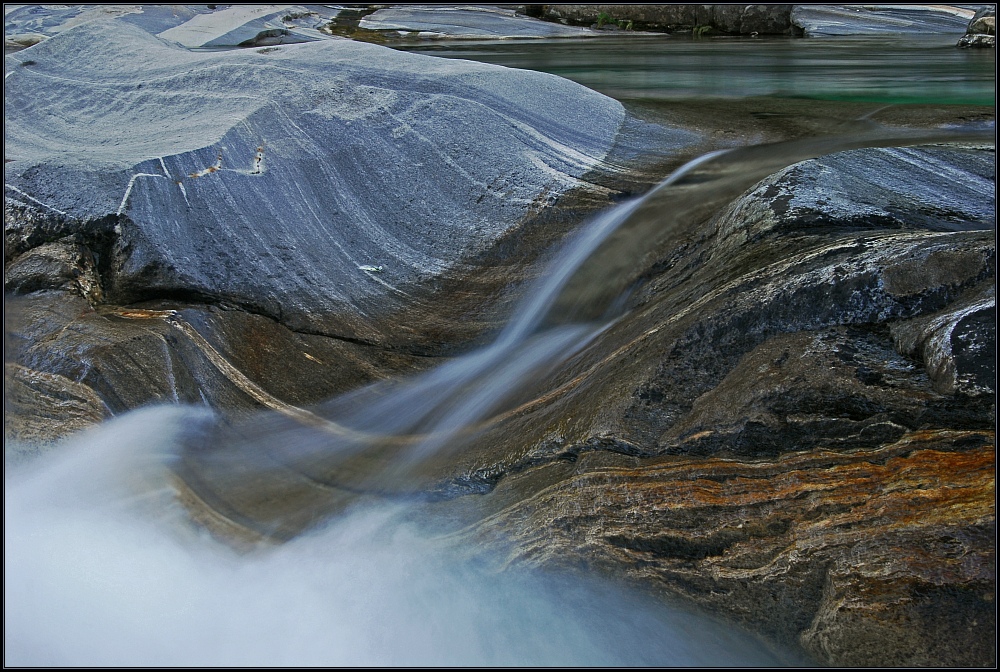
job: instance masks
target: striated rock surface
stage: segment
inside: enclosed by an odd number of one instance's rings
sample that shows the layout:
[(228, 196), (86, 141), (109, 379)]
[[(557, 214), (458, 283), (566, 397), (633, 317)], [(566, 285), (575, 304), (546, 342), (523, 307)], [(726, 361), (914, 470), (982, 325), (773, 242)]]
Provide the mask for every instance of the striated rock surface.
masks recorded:
[(794, 6), (791, 13), (791, 23), (807, 36), (921, 34), (961, 34), (975, 12), (966, 6), (938, 5), (823, 5), (803, 4)]
[[(613, 306), (620, 318), (478, 425), (459, 452), (426, 463), (410, 490), (376, 487), (346, 470), (325, 482), (322, 461), (346, 430), (327, 418), (365, 395), (312, 405), (343, 390), (429, 367), (438, 355), (498, 325), (504, 308), (480, 307), (529, 274), (525, 264), (583, 212), (610, 201), (628, 170), (615, 164), (631, 121), (619, 104), (555, 77), (409, 55), (338, 39), (231, 52), (187, 52), (119, 19), (78, 25), (8, 58), (5, 212), (5, 437), (40, 442), (150, 402), (212, 406), (222, 419), (214, 426), (188, 428), (209, 446), (189, 445), (176, 487), (195, 520), (226, 535), (284, 540), (360, 497), (418, 497), (468, 553), (499, 553), (500, 563), (605, 570), (665, 597), (686, 599), (829, 665), (995, 666), (995, 148), (976, 145), (854, 150), (797, 163), (762, 180), (730, 203), (696, 202), (682, 218), (674, 201), (654, 202), (640, 213), (663, 238), (635, 241), (636, 254), (622, 259), (629, 293)], [(392, 445), (349, 465), (368, 477), (399, 451)], [(666, 129), (650, 144), (675, 149), (697, 138)], [(371, 388), (375, 396), (405, 388), (405, 383)]]
[[(502, 293), (526, 274), (528, 262), (588, 210), (607, 205), (641, 161), (618, 162), (624, 152), (634, 156), (639, 142), (669, 154), (699, 135), (632, 121), (618, 102), (555, 76), (401, 53), (377, 46), (337, 39), (252, 50), (190, 52), (124, 21), (132, 12), (110, 22), (89, 19), (7, 59), (5, 175), (5, 291), (8, 297), (8, 362), (89, 387), (112, 414), (160, 401), (207, 404), (226, 414), (312, 402), (388, 375), (423, 368), (425, 357), (479, 336), (501, 321), (511, 299)], [(12, 439), (42, 436), (14, 419), (33, 407), (26, 387), (5, 428)], [(36, 402), (44, 407), (49, 392), (41, 387)]]
[(410, 34), (414, 33), (421, 37), (472, 39), (593, 37), (601, 34), (585, 28), (573, 27), (547, 22), (520, 14), (513, 10), (496, 7), (474, 6), (405, 5), (381, 9), (361, 19), (357, 27), (365, 30), (380, 31), (397, 31)]
[[(380, 443), (331, 469), (329, 456), (353, 430), (336, 423), (338, 406), (351, 406), (351, 398), (320, 407), (312, 417), (258, 418), (240, 428), (209, 428), (176, 468), (181, 498), (199, 523), (239, 543), (287, 539), (360, 497), (428, 497), (424, 508), (453, 523), (453, 538), (470, 553), (500, 553), (500, 564), (599, 569), (673, 598), (685, 598), (829, 665), (991, 665), (995, 660), (995, 283), (994, 150), (983, 146), (853, 150), (795, 164), (758, 183), (722, 211), (673, 230), (676, 200), (651, 201), (633, 216), (661, 223), (668, 234), (637, 263), (628, 312), (558, 369), (533, 382), (514, 402), (480, 424), (461, 450), (421, 464), (417, 491), (378, 477), (386, 462), (419, 436), (375, 437)], [(280, 438), (292, 436), (296, 447), (280, 448)]]
[(761, 182), (704, 226), (686, 231), (634, 299), (634, 311), (541, 388), (541, 396), (498, 418), (461, 459), (463, 472), (444, 491), (485, 493), (459, 516), (469, 541), (504, 550), (506, 562), (569, 567), (580, 561), (716, 610), (830, 665), (995, 665), (995, 180), (992, 149), (913, 148), (851, 151), (797, 164)]
[[(588, 563), (730, 615), (782, 642), (797, 642), (818, 661), (833, 666), (988, 666), (995, 658), (995, 578), (994, 433), (927, 430), (908, 434), (875, 448), (796, 452), (772, 459), (751, 461), (715, 458), (635, 461), (580, 458), (560, 481), (528, 497), (504, 491), (524, 486), (517, 481), (499, 486), (493, 497), (511, 496), (518, 501), (485, 521), (480, 529), (508, 531), (507, 562), (567, 567), (585, 558)], [(468, 540), (488, 543), (492, 536), (480, 534)]]
[[(272, 48), (278, 51), (190, 52), (176, 49), (126, 23), (86, 23), (32, 48), (30, 64), (17, 66), (7, 80), (6, 194), (39, 209), (67, 232), (82, 230), (99, 246), (106, 300), (119, 303), (166, 297), (228, 302), (279, 321), (292, 329), (374, 342), (399, 341), (406, 324), (378, 325), (379, 317), (394, 314), (427, 283), (487, 249), (538, 211), (588, 183), (583, 179), (607, 157), (626, 115), (619, 103), (555, 76), (407, 54), (357, 42), (334, 40)], [(678, 131), (673, 139), (678, 145), (694, 137)], [(88, 58), (74, 57), (86, 44)]]
[(248, 47), (311, 41), (331, 37), (318, 29), (337, 17), (340, 10), (323, 5), (144, 5), (24, 5), (12, 8), (5, 13), (5, 45), (10, 49), (27, 47), (76, 26), (93, 21), (113, 19), (136, 26), (167, 41), (187, 47), (210, 48)]

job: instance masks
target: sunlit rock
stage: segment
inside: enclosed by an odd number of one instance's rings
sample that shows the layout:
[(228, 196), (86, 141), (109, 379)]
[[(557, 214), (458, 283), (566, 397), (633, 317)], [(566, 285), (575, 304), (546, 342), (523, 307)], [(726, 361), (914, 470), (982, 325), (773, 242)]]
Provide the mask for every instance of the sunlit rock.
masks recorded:
[(940, 5), (874, 5), (866, 6), (844, 5), (822, 5), (803, 4), (792, 6), (791, 22), (807, 36), (864, 35), (883, 35), (916, 33), (937, 34), (962, 34), (975, 11), (964, 6)]
[(378, 31), (395, 31), (407, 34), (417, 34), (421, 37), (442, 37), (475, 39), (579, 37), (592, 37), (600, 34), (586, 28), (570, 27), (520, 15), (516, 11), (497, 7), (405, 5), (381, 9), (360, 19), (359, 28)]
[(995, 20), (996, 6), (980, 8), (970, 21), (966, 33), (958, 41), (957, 46), (962, 48), (975, 47), (995, 48), (995, 39), (996, 33)]
[[(234, 304), (299, 330), (377, 342), (398, 339), (398, 324), (377, 326), (372, 318), (396, 313), (425, 284), (484, 251), (547, 204), (587, 185), (586, 174), (600, 169), (626, 116), (621, 104), (563, 79), (545, 74), (412, 55), (358, 42), (334, 40), (256, 50), (196, 53), (174, 48), (136, 28), (119, 22), (83, 24), (31, 49), (31, 63), (16, 68), (7, 80), (6, 194), (67, 223), (114, 218), (101, 262), (107, 300), (118, 303), (148, 299), (195, 297)], [(694, 136), (677, 132), (678, 144)]]

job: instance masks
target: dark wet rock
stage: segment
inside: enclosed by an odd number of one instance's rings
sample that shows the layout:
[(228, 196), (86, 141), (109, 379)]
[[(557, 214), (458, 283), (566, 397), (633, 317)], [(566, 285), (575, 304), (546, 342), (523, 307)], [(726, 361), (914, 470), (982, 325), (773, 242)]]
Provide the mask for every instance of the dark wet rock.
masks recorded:
[(518, 13), (514, 10), (490, 7), (424, 5), (407, 5), (384, 8), (366, 16), (359, 21), (359, 28), (374, 31), (394, 31), (417, 34), (421, 37), (435, 37), (485, 39), (517, 38), (592, 37), (599, 34), (586, 28), (570, 27), (543, 21)]
[(669, 4), (647, 5), (588, 5), (557, 4), (544, 6), (543, 14), (548, 20), (565, 22), (575, 25), (590, 25), (598, 21), (603, 14), (615, 22), (624, 23), (631, 22), (633, 29), (672, 32), (690, 32), (699, 28), (703, 33), (708, 29), (723, 33), (740, 35), (761, 34), (790, 34), (792, 27), (790, 16), (792, 5), (679, 5)]
[[(272, 320), (241, 311), (188, 303), (160, 303), (128, 308), (92, 306), (69, 281), (58, 289), (36, 290), (23, 296), (6, 296), (6, 356), (9, 363), (5, 384), (18, 401), (8, 407), (6, 429), (13, 438), (28, 442), (59, 437), (80, 429), (85, 419), (94, 421), (154, 403), (205, 405), (232, 419), (269, 407), (282, 413), (296, 405), (307, 405), (382, 378), (422, 369), (428, 364), (418, 358), (322, 336), (294, 333)], [(35, 428), (34, 417), (52, 405), (47, 398), (57, 395), (82, 398), (101, 409), (101, 415), (81, 415), (71, 406), (57, 406), (43, 416), (52, 424), (46, 432)], [(58, 393), (58, 381), (66, 383), (66, 389)]]
[(957, 46), (962, 48), (975, 47), (995, 48), (995, 39), (996, 33), (995, 24), (996, 6), (980, 8), (970, 21), (965, 35), (958, 41)]
[[(726, 614), (784, 644), (799, 647), (821, 664), (859, 666), (989, 666), (995, 662), (995, 518), (993, 500), (994, 432), (921, 431), (873, 444), (877, 447), (798, 452), (767, 460), (745, 461), (717, 458), (629, 461), (565, 464), (559, 478), (530, 484), (538, 469), (502, 482), (487, 498), (506, 502), (500, 511), (462, 538), (468, 545), (485, 544), (505, 550), (504, 562), (572, 569), (581, 560), (643, 586), (686, 597), (710, 610)], [(503, 542), (496, 541), (496, 530), (504, 530)]]
[[(995, 432), (995, 242), (992, 150), (923, 148), (904, 150), (857, 150), (797, 164), (763, 181), (702, 228), (679, 236), (677, 250), (635, 298), (635, 310), (542, 388), (545, 404), (526, 403), (487, 431), (457, 460), (461, 473), (452, 493), (480, 483), (474, 539), (506, 550), (508, 561), (565, 567), (580, 561), (699, 602), (832, 665), (991, 665), (995, 661), (993, 476)], [(950, 190), (939, 178), (957, 170)]]
[(5, 443), (17, 454), (31, 454), (39, 451), (39, 447), (96, 424), (107, 418), (109, 414), (102, 400), (90, 387), (59, 375), (30, 369), (14, 363), (6, 363), (4, 375)]
[(791, 22), (807, 36), (922, 34), (963, 34), (974, 11), (959, 6), (939, 5), (898, 5), (872, 6), (796, 4), (791, 13)]

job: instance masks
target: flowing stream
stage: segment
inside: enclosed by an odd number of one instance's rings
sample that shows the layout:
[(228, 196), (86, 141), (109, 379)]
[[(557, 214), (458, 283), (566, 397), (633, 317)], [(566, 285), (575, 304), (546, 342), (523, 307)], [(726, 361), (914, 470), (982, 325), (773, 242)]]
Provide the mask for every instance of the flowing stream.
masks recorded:
[(863, 121), (827, 137), (713, 152), (686, 164), (651, 192), (592, 218), (554, 255), (495, 342), (413, 378), (374, 385), (313, 409), (265, 414), (234, 426), (221, 424), (205, 410), (173, 407), (139, 410), (94, 429), (30, 463), (8, 467), (5, 485), (5, 661), (6, 665), (782, 665), (804, 662), (710, 617), (663, 604), (596, 577), (589, 580), (515, 568), (500, 572), (486, 559), (454, 554), (447, 536), (413, 523), (406, 509), (431, 486), (426, 465), (449, 460), (484, 428), (540, 397), (539, 382), (628, 312), (628, 300), (648, 266), (681, 227), (710, 215), (765, 176), (802, 159), (854, 148), (945, 142), (993, 142), (994, 129), (917, 131), (883, 128)]

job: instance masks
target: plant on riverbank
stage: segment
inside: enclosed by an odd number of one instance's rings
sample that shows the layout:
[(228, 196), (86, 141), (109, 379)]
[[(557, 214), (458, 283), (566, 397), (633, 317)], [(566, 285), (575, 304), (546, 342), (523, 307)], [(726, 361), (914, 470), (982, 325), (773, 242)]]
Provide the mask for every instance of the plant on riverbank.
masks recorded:
[(610, 24), (614, 25), (623, 30), (633, 30), (633, 20), (616, 19), (612, 18), (607, 12), (601, 12), (597, 18), (596, 28), (601, 29), (606, 25)]

